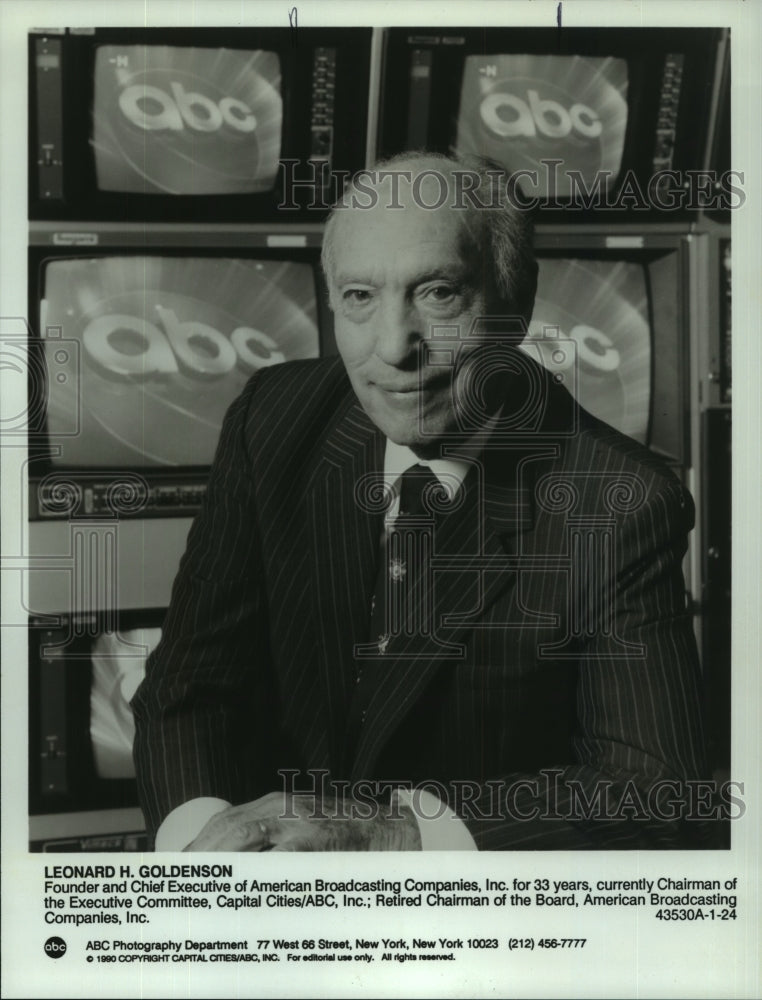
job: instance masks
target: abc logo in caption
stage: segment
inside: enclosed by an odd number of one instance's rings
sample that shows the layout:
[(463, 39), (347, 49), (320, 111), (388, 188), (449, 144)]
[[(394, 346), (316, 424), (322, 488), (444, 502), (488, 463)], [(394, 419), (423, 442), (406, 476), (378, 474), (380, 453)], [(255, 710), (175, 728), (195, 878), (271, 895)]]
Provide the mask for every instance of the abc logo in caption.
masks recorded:
[(63, 957), (67, 950), (67, 944), (61, 937), (53, 936), (47, 939), (44, 945), (44, 950), (46, 955), (51, 958), (56, 959)]

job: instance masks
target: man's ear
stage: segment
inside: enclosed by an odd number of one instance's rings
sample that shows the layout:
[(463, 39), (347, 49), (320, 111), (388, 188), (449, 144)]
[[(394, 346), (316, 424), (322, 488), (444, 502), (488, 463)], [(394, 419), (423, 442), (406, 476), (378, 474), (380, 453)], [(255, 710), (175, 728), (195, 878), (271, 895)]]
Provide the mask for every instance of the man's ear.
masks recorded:
[(336, 291), (335, 287), (324, 272), (323, 279), (325, 301), (329, 309), (332, 313), (336, 313)]
[(531, 269), (528, 268), (526, 294), (522, 309), (522, 315), (528, 328), (533, 313), (537, 289), (538, 275), (539, 270), (537, 261), (533, 259)]

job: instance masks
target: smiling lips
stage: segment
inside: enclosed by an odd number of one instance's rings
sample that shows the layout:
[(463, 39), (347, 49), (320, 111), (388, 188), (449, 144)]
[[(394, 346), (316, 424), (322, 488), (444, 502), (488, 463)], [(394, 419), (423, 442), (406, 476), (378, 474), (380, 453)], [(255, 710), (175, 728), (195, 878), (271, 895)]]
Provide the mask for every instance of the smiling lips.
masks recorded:
[(377, 381), (370, 380), (370, 384), (387, 394), (396, 397), (401, 397), (413, 394), (426, 392), (442, 388), (449, 380), (446, 375), (438, 375), (438, 376), (430, 378), (423, 382), (417, 380), (413, 383), (400, 385), (386, 385)]
[(392, 396), (407, 396), (424, 391), (425, 387), (417, 385), (403, 388), (388, 388), (376, 383), (376, 387), (385, 393)]

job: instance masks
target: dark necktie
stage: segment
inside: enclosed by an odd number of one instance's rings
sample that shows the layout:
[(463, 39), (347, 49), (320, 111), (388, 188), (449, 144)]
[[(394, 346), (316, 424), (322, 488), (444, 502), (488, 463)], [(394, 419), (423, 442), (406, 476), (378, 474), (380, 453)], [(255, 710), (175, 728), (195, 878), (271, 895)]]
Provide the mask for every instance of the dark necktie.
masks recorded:
[(387, 669), (386, 659), (395, 657), (395, 639), (417, 633), (424, 635), (430, 630), (432, 591), (430, 577), (430, 563), (435, 509), (441, 509), (445, 494), (442, 486), (430, 469), (417, 464), (406, 471), (401, 478), (399, 512), (391, 529), (386, 531), (380, 545), (378, 569), (371, 610), (370, 642), (356, 649), (355, 689), (347, 721), (346, 759), (349, 767), (369, 714), (378, 684), (379, 671)]
[(376, 643), (380, 654), (384, 654), (390, 641), (404, 632), (409, 635), (417, 631), (426, 631), (430, 626), (430, 615), (426, 610), (431, 598), (430, 588), (422, 577), (426, 573), (430, 558), (434, 512), (441, 504), (444, 497), (444, 489), (435, 475), (429, 468), (416, 463), (401, 476), (399, 512), (391, 530), (387, 531), (382, 541), (376, 584), (372, 601), (370, 637), (372, 643)]

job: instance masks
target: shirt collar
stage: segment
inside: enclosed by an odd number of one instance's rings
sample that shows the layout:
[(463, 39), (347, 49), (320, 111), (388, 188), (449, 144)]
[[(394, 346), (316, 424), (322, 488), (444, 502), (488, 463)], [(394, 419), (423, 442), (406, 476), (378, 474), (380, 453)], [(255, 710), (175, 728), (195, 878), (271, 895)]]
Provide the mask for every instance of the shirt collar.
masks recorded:
[[(387, 438), (385, 452), (384, 483), (394, 487), (396, 494), (399, 490), (399, 480), (403, 473), (413, 465), (419, 464), (430, 469), (445, 489), (451, 499), (458, 493), (471, 467), (471, 463), (464, 458), (448, 458), (427, 460), (421, 459), (409, 448), (394, 442)], [(470, 457), (475, 457), (483, 450), (484, 440), (483, 435), (467, 442), (461, 452)], [(499, 420), (502, 410), (502, 406), (485, 424), (483, 430), (490, 434)]]
[(413, 465), (418, 464), (429, 468), (449, 494), (451, 499), (457, 494), (471, 466), (467, 461), (456, 458), (450, 458), (426, 460), (418, 458), (411, 449), (387, 439), (386, 443), (384, 473), (384, 482), (388, 485), (397, 487), (398, 482), (403, 473)]

